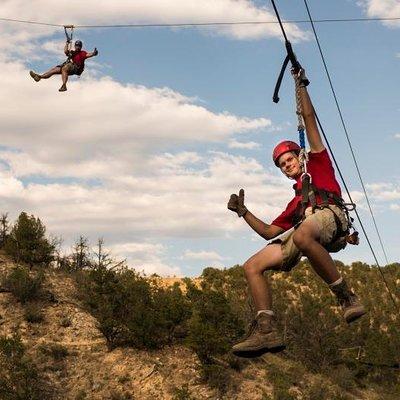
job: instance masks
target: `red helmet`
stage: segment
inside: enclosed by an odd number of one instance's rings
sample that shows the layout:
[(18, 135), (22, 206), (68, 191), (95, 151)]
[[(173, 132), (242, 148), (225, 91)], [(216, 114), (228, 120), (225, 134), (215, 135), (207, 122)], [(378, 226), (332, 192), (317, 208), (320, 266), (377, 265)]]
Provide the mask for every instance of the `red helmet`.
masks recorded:
[(273, 160), (275, 164), (275, 165), (279, 167), (278, 161), (281, 155), (285, 153), (293, 151), (299, 153), (301, 149), (301, 147), (296, 143), (292, 141), (283, 141), (276, 146), (273, 151)]

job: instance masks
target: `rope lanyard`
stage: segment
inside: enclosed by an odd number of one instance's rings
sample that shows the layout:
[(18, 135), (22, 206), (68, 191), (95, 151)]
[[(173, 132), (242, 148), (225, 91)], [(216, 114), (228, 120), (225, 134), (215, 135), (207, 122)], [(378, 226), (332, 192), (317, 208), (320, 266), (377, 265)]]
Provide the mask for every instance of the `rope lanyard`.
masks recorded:
[(308, 154), (306, 150), (305, 139), (305, 126), (303, 117), (302, 112), (302, 108), (300, 94), (300, 77), (296, 74), (294, 74), (295, 88), (296, 113), (297, 117), (297, 128), (299, 136), (299, 143), (301, 148), (299, 156), (300, 165), (305, 175), (308, 175), (307, 170)]

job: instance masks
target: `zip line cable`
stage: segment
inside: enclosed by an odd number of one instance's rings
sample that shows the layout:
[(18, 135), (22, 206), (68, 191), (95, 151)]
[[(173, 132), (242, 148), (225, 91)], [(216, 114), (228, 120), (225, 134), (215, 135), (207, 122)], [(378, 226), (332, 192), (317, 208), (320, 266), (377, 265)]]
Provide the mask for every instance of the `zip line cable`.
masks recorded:
[[(248, 25), (279, 24), (279, 21), (272, 20), (268, 21), (241, 21), (223, 22), (215, 21), (217, 22), (169, 23), (165, 23), (121, 24), (99, 25), (74, 25), (75, 28), (83, 28), (87, 29), (94, 28), (130, 28), (173, 27), (221, 26)], [(314, 20), (313, 23), (327, 23), (350, 22), (373, 22), (379, 21), (383, 22), (388, 21), (400, 21), (400, 17), (373, 17), (371, 18), (346, 18), (322, 19)], [(63, 24), (48, 23), (39, 21), (24, 20), (8, 18), (0, 18), (0, 21), (44, 26), (55, 27), (64, 27)], [(310, 20), (289, 20), (280, 22), (283, 24), (303, 24), (310, 23)]]
[[(397, 304), (384, 274), (381, 266), (380, 265), (365, 228), (360, 216), (356, 208), (352, 211), (354, 211), (357, 217), (359, 223), (375, 261), (384, 283), (386, 288), (393, 303), (398, 312), (400, 312), (400, 309)], [(329, 142), (319, 118), (315, 110), (314, 110), (318, 125), (320, 129), (328, 148), (340, 177), (347, 194), (351, 202), (353, 203), (351, 196), (343, 175), (338, 164), (335, 156)]]
[(322, 49), (317, 32), (314, 25), (310, 10), (308, 6), (307, 0), (304, 0), (304, 2), (310, 21), (315, 38), (327, 76), (329, 83), (335, 102), (340, 118), (353, 159), (357, 172), (367, 203), (373, 222), (386, 262), (387, 266), (389, 263), (387, 255), (380, 232), (377, 225), (376, 221), (370, 202), (361, 173), (354, 151), (353, 146), (351, 142), (350, 137), (337, 96), (333, 84), (331, 77)]
[[(370, 213), (372, 217), (374, 226), (377, 233), (382, 250), (386, 260), (386, 263), (389, 264), (385, 249), (375, 218), (364, 183), (353, 148), (344, 118), (339, 103), (327, 65), (313, 21), (310, 10), (308, 6), (307, 0), (304, 0), (304, 2), (310, 21), (314, 35), (324, 66), (333, 95), (340, 118), (347, 140), (357, 172), (359, 179), (360, 180)], [(397, 311), (400, 312), (400, 309), (397, 304), (383, 271), (379, 263), (376, 255), (360, 216), (356, 208), (355, 213), (368, 244), (384, 283), (391, 299)], [(330, 145), (318, 116), (316, 114), (317, 121), (326, 142), (334, 160), (335, 164), (350, 200), (352, 202), (350, 194), (340, 169), (331, 149)]]
[[(355, 210), (356, 215), (366, 239), (382, 278), (391, 300), (396, 310), (400, 313), (400, 309), (397, 304), (395, 300), (390, 287), (379, 263), (361, 219), (356, 209)], [(328, 139), (325, 133), (325, 131), (315, 110), (314, 110), (318, 125), (325, 140), (337, 170), (340, 176), (342, 182), (345, 188), (347, 194), (351, 202), (353, 202), (348, 188), (343, 175), (340, 168), (334, 155)], [(287, 43), (287, 37), (283, 25), (280, 21), (279, 13), (276, 7), (274, 0), (270, 0), (273, 6), (284, 37)], [(319, 46), (318, 38), (314, 27), (312, 18), (310, 12), (309, 14), (310, 22), (312, 25), (317, 42)], [(335, 94), (335, 98), (339, 111), (340, 107)], [(346, 134), (349, 140), (347, 129), (346, 129)], [(322, 51), (320, 47), (321, 56), (323, 56)], [(328, 71), (325, 63), (324, 63), (327, 73)], [(334, 88), (330, 79), (332, 89)], [(354, 153), (352, 152), (355, 161)], [(357, 169), (359, 172), (358, 165), (357, 165)], [(341, 117), (342, 115), (341, 111), (340, 113)], [(342, 120), (344, 124), (344, 119), (342, 119)], [(344, 125), (345, 129), (346, 127), (345, 123)], [(307, 9), (309, 11), (308, 6)]]

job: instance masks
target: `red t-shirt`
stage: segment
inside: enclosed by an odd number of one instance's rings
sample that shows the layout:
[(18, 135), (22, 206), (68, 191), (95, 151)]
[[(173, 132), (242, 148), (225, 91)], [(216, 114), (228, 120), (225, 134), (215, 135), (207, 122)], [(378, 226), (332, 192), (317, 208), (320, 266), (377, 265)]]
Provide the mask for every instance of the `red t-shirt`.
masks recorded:
[(77, 64), (79, 66), (84, 66), (84, 62), (87, 57), (87, 52), (82, 50), (72, 55), (72, 59), (73, 63)]
[[(328, 153), (326, 149), (318, 153), (309, 153), (309, 160), (307, 164), (307, 169), (312, 179), (312, 184), (317, 188), (332, 192), (341, 197), (341, 189), (335, 177), (334, 169)], [(280, 227), (286, 231), (287, 230), (293, 227), (293, 219), (297, 207), (302, 199), (302, 195), (296, 195), (288, 204), (286, 208), (271, 224)], [(302, 186), (301, 177), (299, 176), (296, 180), (296, 184), (292, 186), (296, 190), (300, 190)], [(317, 203), (321, 201), (318, 196), (317, 196)]]

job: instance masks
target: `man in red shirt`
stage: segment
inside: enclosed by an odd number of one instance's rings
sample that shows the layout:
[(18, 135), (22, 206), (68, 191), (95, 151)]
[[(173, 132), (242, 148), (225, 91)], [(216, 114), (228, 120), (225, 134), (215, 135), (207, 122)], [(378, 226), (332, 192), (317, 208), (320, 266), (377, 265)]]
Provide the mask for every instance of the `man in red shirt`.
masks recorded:
[[(341, 199), (341, 190), (336, 178), (330, 158), (321, 138), (316, 121), (314, 110), (305, 85), (304, 71), (294, 78), (300, 80), (300, 102), (310, 150), (308, 154), (307, 172), (311, 177), (312, 186), (304, 191), (307, 195), (305, 202), (302, 191), (302, 178), (304, 170), (299, 159), (300, 146), (290, 141), (285, 141), (277, 145), (273, 153), (273, 161), (289, 179), (295, 180), (295, 196), (289, 203), (284, 211), (269, 225), (260, 220), (248, 210), (244, 204), (244, 189), (240, 190), (239, 195), (232, 194), (227, 207), (242, 217), (253, 230), (268, 241), (284, 233), (280, 238), (273, 241), (245, 262), (243, 266), (257, 313), (247, 338), (243, 341), (233, 346), (233, 353), (239, 356), (252, 357), (268, 352), (278, 352), (286, 347), (276, 327), (276, 321), (272, 306), (272, 296), (268, 280), (262, 275), (268, 270), (290, 271), (298, 262), (302, 256), (306, 256), (317, 274), (326, 282), (338, 299), (343, 311), (345, 320), (349, 323), (366, 314), (364, 309), (341, 276), (329, 252), (336, 252), (343, 248), (355, 238), (349, 235), (349, 220), (345, 211), (334, 199)], [(313, 207), (308, 200), (309, 196), (313, 196)]]
[(87, 52), (82, 49), (82, 43), (79, 39), (75, 43), (75, 49), (70, 51), (69, 46), (70, 41), (67, 41), (64, 48), (64, 52), (68, 59), (64, 63), (53, 68), (43, 74), (38, 74), (33, 71), (30, 71), (30, 75), (37, 83), (42, 79), (47, 79), (54, 75), (58, 74), (62, 74), (62, 85), (59, 90), (60, 92), (67, 91), (67, 86), (68, 76), (73, 75), (81, 75), (84, 70), (85, 64), (85, 59), (99, 55), (96, 47), (93, 52)]

